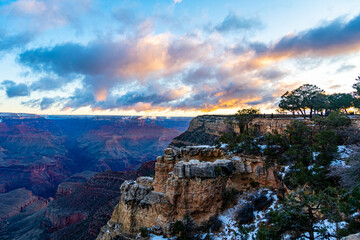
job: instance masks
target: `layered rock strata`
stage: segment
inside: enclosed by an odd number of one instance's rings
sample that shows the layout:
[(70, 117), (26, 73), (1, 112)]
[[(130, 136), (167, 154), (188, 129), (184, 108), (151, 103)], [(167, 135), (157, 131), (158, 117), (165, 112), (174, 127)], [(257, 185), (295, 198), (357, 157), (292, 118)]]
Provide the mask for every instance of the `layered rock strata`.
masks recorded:
[[(177, 147), (192, 146), (208, 144), (210, 145), (214, 145), (216, 141), (221, 136), (223, 132), (232, 131), (239, 132), (239, 127), (235, 124), (229, 124), (229, 120), (234, 120), (232, 115), (204, 115), (203, 116), (199, 116), (193, 119), (190, 123), (188, 130), (180, 135), (174, 138), (170, 144), (171, 147)], [(253, 127), (257, 130), (260, 135), (264, 135), (266, 133), (273, 133), (276, 131), (279, 133), (283, 133), (286, 128), (289, 124), (295, 120), (306, 121), (310, 121), (309, 119), (295, 118), (255, 118), (249, 123), (249, 127)], [(357, 131), (360, 127), (360, 118), (352, 117), (352, 125)]]
[(228, 207), (229, 193), (250, 189), (260, 186), (277, 187), (277, 181), (272, 171), (264, 171), (263, 167), (264, 163), (262, 157), (242, 156), (235, 156), (228, 153), (225, 149), (212, 147), (188, 147), (184, 148), (166, 148), (163, 156), (158, 157), (155, 166), (155, 179), (147, 177), (141, 177), (134, 181), (125, 181), (121, 187), (121, 199), (116, 207), (110, 220), (102, 229), (97, 239), (114, 239), (119, 236), (131, 239), (135, 237), (141, 228), (150, 228), (155, 233), (171, 236), (173, 232), (173, 227), (176, 222), (189, 217), (196, 227), (204, 226), (211, 219)]

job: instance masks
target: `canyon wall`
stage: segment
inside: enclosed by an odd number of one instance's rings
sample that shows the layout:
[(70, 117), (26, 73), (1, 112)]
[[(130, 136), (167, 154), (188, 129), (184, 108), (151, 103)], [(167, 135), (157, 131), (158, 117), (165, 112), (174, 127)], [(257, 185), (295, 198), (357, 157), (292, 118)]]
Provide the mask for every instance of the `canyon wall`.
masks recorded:
[(164, 155), (157, 158), (155, 166), (155, 178), (141, 177), (134, 181), (125, 181), (121, 187), (121, 199), (116, 207), (110, 220), (102, 229), (97, 239), (109, 240), (118, 237), (134, 238), (141, 228), (148, 228), (158, 234), (172, 235), (174, 226), (177, 221), (182, 221), (187, 217), (198, 227), (204, 226), (214, 217), (231, 205), (232, 194), (253, 189), (264, 186), (276, 188), (280, 186), (272, 168), (265, 172), (263, 158), (254, 156), (245, 156), (230, 154), (223, 148), (207, 147), (187, 147), (183, 148), (169, 148), (164, 150)]
[[(171, 147), (182, 147), (186, 146), (207, 145), (214, 145), (217, 139), (221, 136), (223, 132), (232, 131), (239, 132), (239, 127), (235, 124), (230, 124), (226, 121), (233, 118), (232, 116), (220, 115), (202, 115), (204, 116), (199, 116), (193, 119), (190, 123), (188, 130), (180, 135), (174, 138), (170, 144)], [(255, 127), (258, 131), (262, 135), (268, 132), (275, 133), (273, 132), (277, 131), (281, 134), (286, 128), (294, 119), (288, 118), (256, 118), (248, 124), (251, 127)]]
[[(239, 127), (235, 124), (229, 124), (228, 120), (234, 120), (232, 115), (202, 115), (194, 118), (190, 123), (188, 130), (173, 139), (169, 146), (172, 147), (180, 147), (202, 145), (214, 145), (216, 141), (221, 136), (223, 132), (232, 131), (239, 132)], [(283, 133), (286, 128), (292, 121), (296, 120), (309, 122), (309, 119), (297, 118), (270, 118), (255, 118), (249, 123), (249, 127), (253, 127), (257, 130), (260, 135), (264, 135), (266, 133), (273, 133), (276, 131), (279, 133)], [(357, 116), (349, 116), (352, 122), (352, 126), (356, 129), (360, 129), (360, 118)]]

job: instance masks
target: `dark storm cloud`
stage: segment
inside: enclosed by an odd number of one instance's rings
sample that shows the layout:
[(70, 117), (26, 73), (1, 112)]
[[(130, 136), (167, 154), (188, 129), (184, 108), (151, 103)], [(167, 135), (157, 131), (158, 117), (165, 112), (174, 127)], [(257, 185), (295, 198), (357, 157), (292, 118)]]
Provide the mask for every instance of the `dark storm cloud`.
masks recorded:
[(9, 80), (6, 80), (1, 83), (1, 84), (5, 89), (7, 97), (11, 98), (15, 97), (28, 96), (30, 95), (30, 91), (29, 87), (25, 84), (24, 83), (20, 83), (18, 84), (13, 81)]
[(237, 15), (234, 13), (230, 12), (221, 23), (215, 26), (214, 29), (215, 30), (219, 32), (225, 33), (233, 31), (245, 30), (256, 29), (261, 27), (261, 23), (258, 19), (252, 18), (247, 18), (241, 17)]

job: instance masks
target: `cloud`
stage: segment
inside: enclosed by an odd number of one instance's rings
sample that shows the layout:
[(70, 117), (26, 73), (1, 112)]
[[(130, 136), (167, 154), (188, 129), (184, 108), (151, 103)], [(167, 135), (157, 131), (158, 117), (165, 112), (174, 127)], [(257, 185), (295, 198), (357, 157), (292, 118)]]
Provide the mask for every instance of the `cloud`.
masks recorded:
[(278, 41), (276, 43), (264, 48), (260, 51), (254, 47), (254, 51), (258, 54), (254, 61), (254, 65), (264, 65), (290, 58), (318, 57), (321, 58), (352, 53), (360, 51), (360, 15), (359, 15), (347, 21), (342, 18), (339, 18), (314, 28), (297, 33), (289, 34), (283, 37)]
[(36, 81), (32, 82), (29, 87), (31, 90), (38, 91), (47, 91), (60, 89), (62, 87), (73, 80), (73, 78), (71, 77), (63, 78), (65, 77), (60, 77), (44, 76), (46, 77), (42, 77)]
[(79, 16), (87, 12), (91, 9), (92, 1), (90, 0), (79, 0), (75, 1), (71, 0), (53, 0), (49, 1), (33, 0), (16, 0), (18, 1), (13, 1), (9, 4), (2, 7), (0, 13), (7, 16), (9, 21), (13, 21), (16, 23), (20, 23), (25, 26), (25, 28), (34, 30), (38, 31), (56, 27), (63, 26), (70, 23), (75, 24), (80, 20)]
[[(259, 79), (259, 74), (268, 80), (276, 81), (281, 78), (281, 71), (276, 69), (262, 72), (255, 71), (250, 74), (243, 68), (224, 66), (224, 61), (230, 57), (222, 51), (228, 51), (222, 48), (210, 39), (197, 35), (184, 35), (179, 37), (163, 34), (154, 34), (145, 30), (133, 36), (119, 40), (105, 39), (98, 39), (85, 45), (74, 43), (65, 43), (46, 48), (36, 48), (25, 51), (19, 55), (18, 62), (36, 73), (50, 77), (43, 77), (28, 86), (33, 91), (42, 91), (59, 89), (74, 79), (82, 79), (82, 86), (74, 91), (71, 97), (63, 98), (58, 101), (62, 109), (76, 109), (89, 106), (95, 110), (114, 109), (144, 111), (171, 109), (193, 109), (209, 111), (221, 108), (245, 106), (247, 102), (259, 101), (259, 103), (266, 102), (268, 98), (262, 97), (271, 95), (272, 88), (263, 88), (267, 85)], [(43, 103), (39, 100), (28, 104), (45, 110), (49, 99)], [(218, 51), (218, 55), (213, 54)]]
[(23, 105), (34, 108), (40, 108), (41, 110), (45, 110), (51, 107), (56, 103), (60, 101), (58, 98), (51, 98), (45, 97), (41, 99), (37, 99), (26, 101), (27, 102), (22, 102)]
[(222, 33), (226, 33), (234, 31), (245, 30), (257, 29), (261, 27), (262, 26), (261, 22), (257, 19), (253, 18), (247, 18), (241, 17), (237, 15), (234, 13), (230, 12), (221, 23), (215, 26), (214, 29), (215, 30)]
[(70, 0), (54, 0), (50, 1), (36, 0), (18, 0), (16, 1), (8, 1), (11, 3), (0, 5), (0, 13), (2, 20), (7, 23), (2, 28), (0, 32), (0, 52), (8, 52), (14, 49), (24, 48), (37, 37), (47, 30), (62, 27), (69, 25), (77, 29), (81, 29), (80, 19), (83, 14), (90, 12), (92, 0), (80, 0), (76, 1)]
[(172, 1), (176, 4), (177, 3), (181, 3), (183, 1), (181, 0), (174, 0)]
[(267, 69), (263, 70), (260, 70), (258, 74), (258, 76), (264, 79), (268, 80), (272, 80), (281, 79), (288, 75), (288, 72), (285, 72), (278, 69)]
[[(272, 105), (284, 91), (284, 79), (290, 72), (275, 64), (281, 59), (313, 56), (320, 57), (347, 52), (347, 48), (342, 44), (345, 40), (351, 45), (358, 41), (346, 39), (342, 41), (325, 38), (321, 35), (332, 36), (331, 30), (338, 32), (334, 36), (345, 34), (350, 38), (356, 31), (356, 18), (346, 22), (340, 19), (296, 34), (285, 36), (275, 43), (269, 44), (248, 41), (230, 46), (219, 41), (222, 35), (194, 32), (178, 36), (167, 33), (155, 33), (153, 23), (148, 19), (138, 24), (133, 24), (139, 19), (130, 12), (120, 10), (118, 17), (122, 23), (135, 26), (132, 33), (114, 37), (109, 36), (96, 39), (85, 44), (68, 42), (47, 47), (39, 47), (26, 50), (19, 55), (18, 62), (29, 69), (34, 74), (38, 74), (40, 79), (26, 86), (32, 91), (45, 91), (61, 89), (76, 79), (81, 82), (78, 88), (70, 92), (70, 97), (46, 99), (37, 99), (26, 104), (42, 109), (57, 106), (63, 109), (89, 107), (94, 110), (111, 110), (116, 109), (141, 111), (164, 110), (190, 110), (211, 111), (223, 108), (237, 108), (249, 106)], [(229, 14), (216, 28), (218, 32), (236, 31), (255, 28), (256, 24), (244, 20), (233, 14)]]
[(30, 96), (30, 91), (29, 87), (25, 84), (24, 83), (20, 83), (18, 84), (13, 81), (9, 80), (6, 80), (1, 83), (1, 84), (5, 89), (7, 97), (11, 98), (16, 97), (26, 96)]
[(353, 69), (357, 67), (354, 65), (343, 65), (339, 67), (336, 71), (336, 73), (340, 73), (352, 70)]
[(27, 45), (32, 39), (33, 38), (33, 34), (29, 33), (23, 33), (12, 35), (8, 35), (2, 32), (2, 34), (0, 31), (0, 40), (1, 38), (0, 45), (0, 52), (5, 51), (9, 51), (13, 49), (23, 47)]
[(86, 45), (72, 43), (68, 43), (57, 45), (51, 48), (37, 48), (26, 51), (19, 55), (18, 62), (36, 72), (50, 74), (58, 77), (58, 80), (50, 79), (42, 79), (32, 85), (33, 90), (50, 89), (61, 86), (68, 81), (63, 79), (73, 79), (78, 76), (83, 78), (83, 82), (86, 87), (93, 90), (95, 95), (98, 100), (102, 100), (106, 99), (107, 94), (111, 88), (117, 85), (123, 85), (136, 81), (142, 83), (146, 82), (150, 78), (162, 78), (178, 72), (186, 67), (190, 62), (199, 60), (206, 54), (209, 49), (207, 45), (193, 38), (184, 38), (172, 40), (166, 35), (140, 34), (132, 38), (115, 41), (99, 39)]

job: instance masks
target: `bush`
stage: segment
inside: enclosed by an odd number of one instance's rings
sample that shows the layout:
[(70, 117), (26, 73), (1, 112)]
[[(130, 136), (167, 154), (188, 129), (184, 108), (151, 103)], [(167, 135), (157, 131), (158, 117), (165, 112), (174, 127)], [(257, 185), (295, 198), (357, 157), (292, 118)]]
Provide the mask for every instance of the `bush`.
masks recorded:
[(141, 237), (149, 237), (150, 235), (149, 236), (149, 232), (148, 228), (144, 227), (141, 227), (140, 229), (140, 233)]
[(240, 224), (238, 227), (239, 231), (240, 237), (241, 240), (246, 240), (248, 239), (250, 230), (249, 227), (247, 227), (243, 225)]

